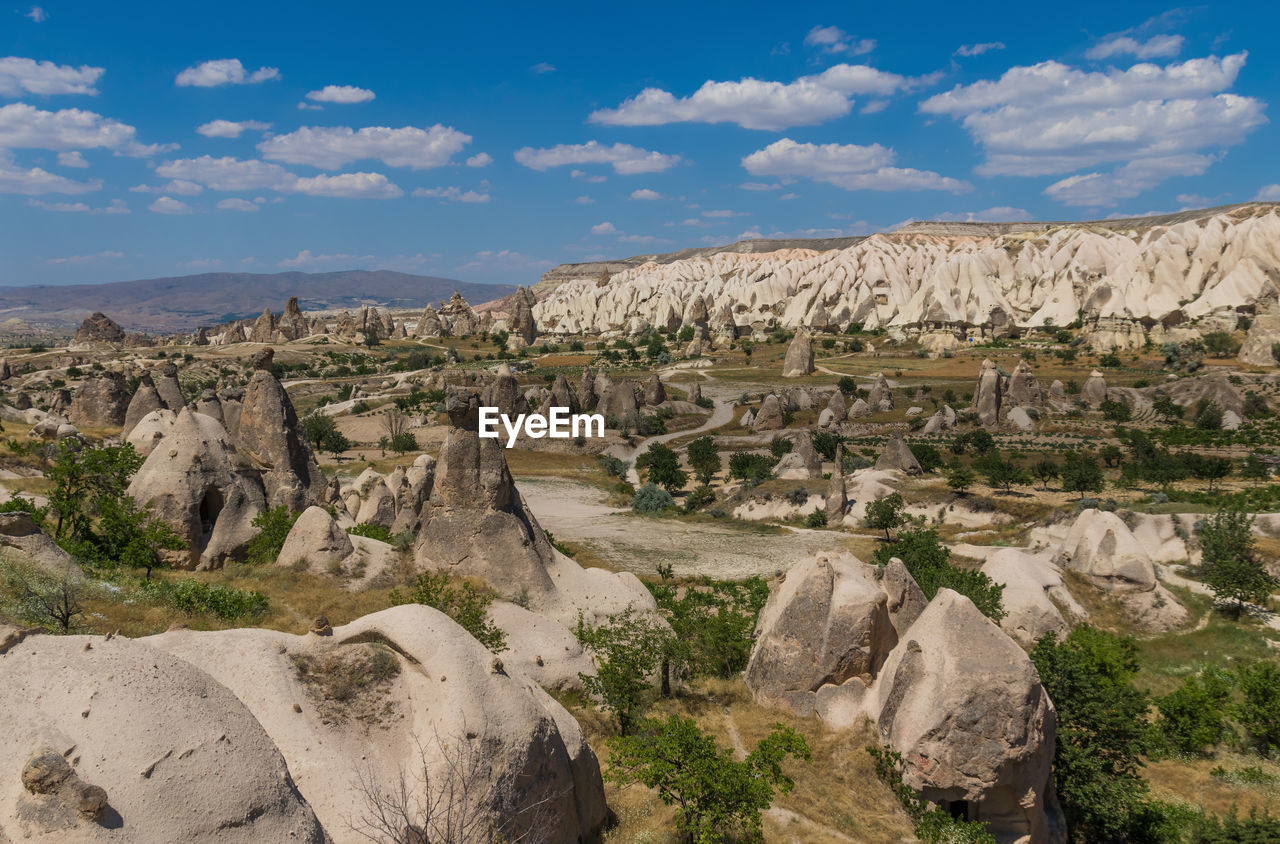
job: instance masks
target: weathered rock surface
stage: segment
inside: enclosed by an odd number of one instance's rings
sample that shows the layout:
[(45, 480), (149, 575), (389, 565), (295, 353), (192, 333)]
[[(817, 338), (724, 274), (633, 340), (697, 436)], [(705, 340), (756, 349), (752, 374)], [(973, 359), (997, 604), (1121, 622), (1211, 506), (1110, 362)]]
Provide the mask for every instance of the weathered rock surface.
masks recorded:
[(117, 372), (108, 371), (84, 380), (74, 393), (70, 410), (70, 421), (81, 427), (114, 427), (123, 425), (131, 398), (127, 390), (124, 376)]
[(783, 364), (782, 375), (788, 378), (801, 377), (814, 373), (814, 356), (811, 336), (806, 328), (801, 327), (789, 344)]
[(260, 471), (269, 506), (286, 506), (296, 512), (323, 501), (326, 488), (326, 481), (300, 425), (291, 401), (271, 368), (271, 354), (265, 354), (256, 362), (257, 368), (247, 385), (236, 428), (235, 442), (237, 450), (247, 456)]
[(921, 474), (922, 468), (899, 431), (894, 431), (890, 436), (876, 462), (874, 468), (881, 471), (899, 471), (912, 476)]
[(59, 575), (66, 575), (76, 580), (81, 577), (80, 568), (69, 555), (35, 524), (30, 515), (24, 512), (0, 513), (0, 548), (10, 549), (13, 553), (27, 560), (38, 567)]
[(765, 397), (759, 409), (754, 416), (751, 426), (755, 432), (778, 430), (784, 427), (784, 416), (782, 406), (778, 396), (771, 394)]
[(84, 320), (72, 338), (72, 346), (96, 346), (100, 345), (119, 346), (125, 342), (125, 332), (115, 321), (100, 312), (95, 312)]
[(1003, 380), (993, 360), (987, 359), (983, 361), (974, 394), (974, 407), (982, 424), (989, 427), (998, 425), (1001, 407), (1003, 402)]

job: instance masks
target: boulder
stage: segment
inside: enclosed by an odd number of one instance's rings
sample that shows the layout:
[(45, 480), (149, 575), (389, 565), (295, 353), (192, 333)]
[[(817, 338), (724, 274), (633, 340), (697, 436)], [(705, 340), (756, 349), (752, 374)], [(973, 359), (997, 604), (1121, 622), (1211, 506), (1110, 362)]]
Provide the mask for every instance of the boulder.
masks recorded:
[(308, 569), (317, 573), (324, 573), (356, 551), (352, 539), (325, 509), (314, 505), (309, 507), (298, 517), (287, 536), (276, 561), (278, 565), (291, 566), (302, 560)]
[(73, 336), (71, 345), (78, 346), (121, 346), (125, 341), (125, 332), (115, 321), (100, 312), (95, 312), (84, 320)]
[(888, 598), (887, 607), (892, 625), (900, 638), (922, 613), (929, 602), (923, 592), (901, 559), (893, 556), (880, 573), (880, 585)]
[(127, 436), (140, 420), (154, 411), (166, 408), (163, 400), (156, 389), (150, 373), (144, 371), (140, 378), (139, 384), (128, 404), (123, 425), (123, 435)]
[(983, 362), (974, 393), (974, 407), (982, 425), (989, 427), (998, 425), (1003, 398), (1003, 382), (999, 371), (994, 362), (986, 358)]
[(615, 384), (606, 378), (603, 389), (599, 390), (599, 398), (594, 411), (608, 418), (613, 417), (622, 425), (634, 424), (639, 415), (638, 406), (636, 399), (636, 383), (632, 381), (622, 381)]
[(807, 376), (815, 371), (812, 341), (809, 331), (801, 326), (789, 344), (784, 360), (782, 372), (783, 377), (790, 378)]
[(1051, 767), (1055, 749), (1056, 713), (1027, 654), (965, 597), (948, 589), (941, 589), (888, 655), (875, 685), (874, 698), (864, 709), (875, 721), (883, 743), (903, 756), (903, 782), (945, 810), (981, 819), (999, 842), (1057, 842), (1064, 837), (1060, 810), (1053, 792)]
[(903, 472), (908, 475), (919, 475), (922, 471), (921, 466), (905, 441), (900, 431), (894, 431), (890, 436), (876, 462), (874, 468), (880, 471), (890, 470)]
[(1019, 406), (1011, 409), (1006, 416), (1006, 421), (1013, 427), (1022, 432), (1030, 432), (1034, 431), (1035, 425), (1034, 421), (1026, 408)]
[(872, 408), (863, 398), (857, 398), (852, 403), (849, 408), (847, 419), (851, 420), (870, 417), (872, 414)]
[(877, 582), (875, 569), (845, 552), (819, 556), (794, 566), (770, 596), (757, 622), (756, 639), (744, 678), (757, 701), (766, 706), (780, 706), (802, 716), (812, 713), (820, 687), (850, 683), (869, 685), (898, 638), (888, 613), (888, 598)]
[(1107, 398), (1107, 386), (1104, 376), (1097, 370), (1093, 370), (1086, 381), (1082, 390), (1082, 398), (1090, 408), (1097, 410)]
[(784, 425), (784, 416), (782, 406), (776, 395), (771, 394), (765, 397), (759, 409), (756, 413), (752, 425), (752, 429), (757, 432), (783, 429)]
[(41, 569), (60, 575), (66, 575), (74, 579), (80, 579), (82, 575), (80, 568), (70, 555), (65, 551), (36, 524), (28, 513), (16, 511), (0, 513), (0, 548), (9, 549)]
[(158, 378), (153, 377), (155, 388), (163, 402), (165, 407), (176, 412), (186, 406), (186, 399), (177, 375), (177, 366), (171, 362), (164, 365)]
[(551, 389), (551, 404), (555, 407), (562, 407), (572, 410), (576, 409), (577, 404), (573, 396), (572, 389), (563, 372), (557, 374)]
[(826, 409), (830, 410), (834, 418), (838, 420), (844, 420), (848, 414), (848, 409), (843, 392), (838, 389), (832, 393), (826, 404)]
[(70, 410), (70, 422), (82, 427), (116, 427), (123, 426), (131, 399), (123, 375), (117, 372), (107, 371), (83, 381), (74, 393)]
[(1059, 565), (1081, 572), (1097, 587), (1110, 591), (1151, 591), (1156, 585), (1154, 565), (1147, 551), (1116, 513), (1095, 509), (1086, 509), (1079, 514), (1062, 543), (1057, 561)]
[(654, 373), (647, 381), (645, 389), (645, 404), (651, 406), (659, 406), (667, 400), (667, 394), (664, 386), (658, 374)]
[(944, 405), (929, 418), (920, 432), (925, 435), (935, 434), (953, 430), (957, 419), (955, 411), (949, 405)]
[[(326, 842), (331, 840), (300, 790), (273, 739), (239, 698), (199, 667), (143, 642), (121, 637), (28, 635), (6, 652), (0, 688), (0, 786), (0, 841), (97, 842), (112, 840), (246, 844), (269, 841)], [(282, 723), (287, 700), (277, 700), (275, 721)], [(97, 792), (75, 787), (77, 781), (98, 786)], [(246, 682), (261, 682), (262, 678), (248, 675)], [(288, 654), (276, 654), (288, 666)]]
[(886, 411), (894, 408), (894, 399), (888, 382), (883, 373), (877, 373), (873, 378), (874, 380), (867, 399), (867, 403), (872, 410)]
[(1034, 374), (1030, 365), (1025, 359), (1020, 361), (1009, 378), (1004, 394), (1005, 403), (1010, 405), (1035, 407), (1043, 404), (1043, 397), (1040, 385)]
[(1000, 626), (1016, 641), (1025, 647), (1032, 647), (1044, 634), (1052, 632), (1064, 637), (1070, 630), (1072, 625), (1061, 609), (1066, 607), (1074, 620), (1084, 618), (1085, 612), (1066, 589), (1059, 569), (1051, 563), (1041, 560), (1019, 549), (1003, 548), (988, 557), (980, 570), (995, 582), (1003, 585), (1002, 602), (1006, 615)]

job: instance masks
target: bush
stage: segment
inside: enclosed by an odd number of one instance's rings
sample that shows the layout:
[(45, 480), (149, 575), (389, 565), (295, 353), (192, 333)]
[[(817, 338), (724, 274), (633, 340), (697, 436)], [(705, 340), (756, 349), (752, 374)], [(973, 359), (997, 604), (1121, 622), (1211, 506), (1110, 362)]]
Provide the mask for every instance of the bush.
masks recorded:
[(1237, 673), (1237, 681), (1242, 697), (1234, 710), (1234, 716), (1244, 730), (1250, 746), (1265, 755), (1274, 756), (1280, 753), (1280, 665), (1274, 662), (1264, 661), (1240, 668)]
[(837, 446), (845, 440), (839, 435), (820, 431), (816, 431), (811, 434), (811, 441), (814, 448), (822, 457), (828, 460), (834, 460)]
[(299, 515), (291, 512), (285, 505), (261, 511), (252, 521), (252, 526), (260, 530), (250, 541), (247, 547), (247, 558), (250, 563), (261, 564), (270, 564), (276, 561), (288, 535)]
[(754, 483), (759, 483), (769, 479), (777, 460), (771, 456), (744, 451), (737, 451), (730, 456), (729, 465), (729, 476)]
[(774, 437), (771, 441), (769, 447), (770, 453), (775, 457), (780, 458), (793, 450), (794, 445), (792, 441), (782, 437)]
[(805, 524), (806, 527), (812, 529), (822, 528), (827, 526), (827, 519), (825, 511), (821, 508), (816, 509), (806, 517)]
[(924, 473), (932, 473), (943, 465), (942, 456), (938, 449), (929, 443), (917, 442), (909, 444), (909, 448)]
[(391, 437), (388, 443), (389, 449), (399, 454), (403, 454), (410, 451), (418, 450), (419, 445), (413, 433), (405, 431), (397, 434)]
[(629, 470), (630, 466), (629, 462), (608, 454), (600, 454), (597, 459), (606, 473), (614, 477), (625, 479)]
[(1156, 735), (1170, 750), (1180, 753), (1198, 753), (1219, 743), (1229, 733), (1225, 718), (1231, 690), (1228, 675), (1210, 668), (1197, 676), (1188, 677), (1178, 689), (1156, 701), (1159, 717), (1156, 726)]
[(616, 716), (621, 734), (628, 735), (642, 713), (644, 692), (649, 688), (649, 678), (655, 674), (672, 641), (672, 633), (668, 626), (648, 614), (641, 614), (629, 607), (620, 614), (614, 616), (594, 628), (589, 627), (580, 613), (575, 634), (581, 644), (595, 655), (597, 662), (597, 673), (593, 675), (579, 674), (586, 692), (593, 698), (600, 700), (604, 708)]
[(380, 524), (368, 523), (354, 525), (345, 530), (350, 535), (360, 536), (373, 539), (390, 544), (394, 543), (395, 538), (389, 529)]
[(696, 721), (672, 715), (666, 721), (646, 720), (635, 735), (610, 739), (610, 766), (604, 777), (620, 786), (641, 783), (655, 790), (664, 803), (677, 806), (676, 829), (687, 840), (698, 842), (763, 840), (761, 815), (772, 803), (775, 792), (790, 793), (795, 782), (782, 771), (781, 763), (789, 756), (811, 761), (811, 753), (803, 736), (780, 724), (741, 761), (737, 761), (732, 749), (719, 749), (713, 737), (701, 731)]
[(675, 505), (674, 499), (669, 492), (652, 483), (647, 483), (639, 488), (634, 495), (631, 502), (631, 506), (635, 511), (646, 514), (655, 514), (660, 513)]
[(691, 513), (709, 505), (715, 501), (715, 491), (708, 485), (704, 484), (697, 487), (687, 495), (684, 503), (683, 508), (686, 513)]
[(150, 592), (181, 611), (192, 614), (210, 613), (225, 622), (232, 622), (260, 617), (269, 609), (269, 599), (264, 595), (255, 591), (242, 590), (192, 579), (184, 579), (177, 581), (143, 581), (141, 587), (145, 592)]
[(998, 623), (1006, 615), (1002, 605), (1003, 586), (979, 571), (959, 568), (949, 563), (949, 552), (935, 529), (915, 527), (901, 531), (896, 543), (882, 545), (874, 552), (873, 561), (880, 566), (886, 566), (892, 557), (900, 557), (928, 600), (932, 600), (940, 588), (948, 588), (968, 597), (983, 614)]
[(507, 648), (504, 631), (488, 621), (486, 612), (493, 599), (492, 595), (478, 588), (466, 580), (455, 586), (454, 579), (446, 572), (429, 572), (420, 574), (410, 581), (408, 594), (394, 589), (389, 596), (392, 606), (414, 603), (430, 606), (446, 614), (492, 652), (499, 653)]
[(646, 452), (636, 459), (636, 469), (644, 474), (648, 484), (657, 484), (672, 492), (680, 489), (688, 482), (688, 473), (681, 469), (678, 456), (671, 448), (661, 443), (653, 443)]

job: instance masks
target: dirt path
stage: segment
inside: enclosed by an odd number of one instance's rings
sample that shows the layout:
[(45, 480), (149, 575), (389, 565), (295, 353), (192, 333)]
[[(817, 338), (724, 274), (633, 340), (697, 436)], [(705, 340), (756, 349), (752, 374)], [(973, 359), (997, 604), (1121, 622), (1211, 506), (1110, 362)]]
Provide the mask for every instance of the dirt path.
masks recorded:
[(786, 533), (764, 533), (752, 525), (725, 518), (723, 525), (684, 521), (674, 518), (646, 518), (603, 504), (603, 493), (595, 487), (563, 480), (534, 478), (519, 480), (520, 491), (541, 525), (560, 539), (583, 545), (606, 559), (612, 566), (642, 574), (654, 574), (659, 563), (670, 563), (680, 575), (702, 574), (727, 580), (759, 575), (767, 577), (821, 551), (839, 548), (843, 533), (823, 531), (790, 531)]
[[(1186, 588), (1193, 592), (1213, 597), (1213, 592), (1205, 584), (1182, 576), (1178, 571), (1183, 567), (1175, 565), (1158, 565), (1161, 580), (1167, 583)], [(1247, 603), (1245, 612), (1256, 617), (1266, 626), (1274, 630), (1280, 631), (1280, 613), (1270, 612), (1259, 606)], [(1201, 629), (1208, 624), (1208, 614), (1196, 628)], [(1275, 600), (1277, 596), (1273, 595), (1271, 600)]]
[[(634, 465), (637, 456), (654, 443), (663, 443), (682, 437), (699, 434), (725, 425), (733, 420), (733, 403), (707, 393), (707, 397), (713, 401), (714, 405), (713, 413), (704, 423), (696, 428), (653, 436), (640, 441), (634, 447), (629, 449), (622, 445), (613, 446), (608, 452), (630, 463), (626, 479), (635, 486), (640, 486), (639, 475)], [(713, 377), (705, 373), (700, 373), (707, 382), (714, 381)], [(663, 370), (663, 372), (670, 372), (675, 370)], [(698, 370), (681, 370), (695, 372)]]

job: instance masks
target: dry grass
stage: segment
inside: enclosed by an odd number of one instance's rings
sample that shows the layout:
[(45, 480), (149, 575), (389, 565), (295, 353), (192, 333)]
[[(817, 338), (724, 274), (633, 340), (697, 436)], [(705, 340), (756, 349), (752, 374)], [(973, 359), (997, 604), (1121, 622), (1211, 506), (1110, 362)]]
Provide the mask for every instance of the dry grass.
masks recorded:
[[(1200, 808), (1212, 815), (1228, 815), (1234, 807), (1244, 816), (1253, 808), (1275, 814), (1280, 813), (1280, 763), (1230, 752), (1222, 752), (1208, 758), (1173, 759), (1150, 762), (1144, 772), (1156, 798), (1177, 800)], [(1271, 778), (1269, 782), (1246, 782), (1238, 775), (1226, 777), (1213, 776), (1212, 772), (1219, 768), (1230, 774), (1245, 768), (1255, 768)]]

